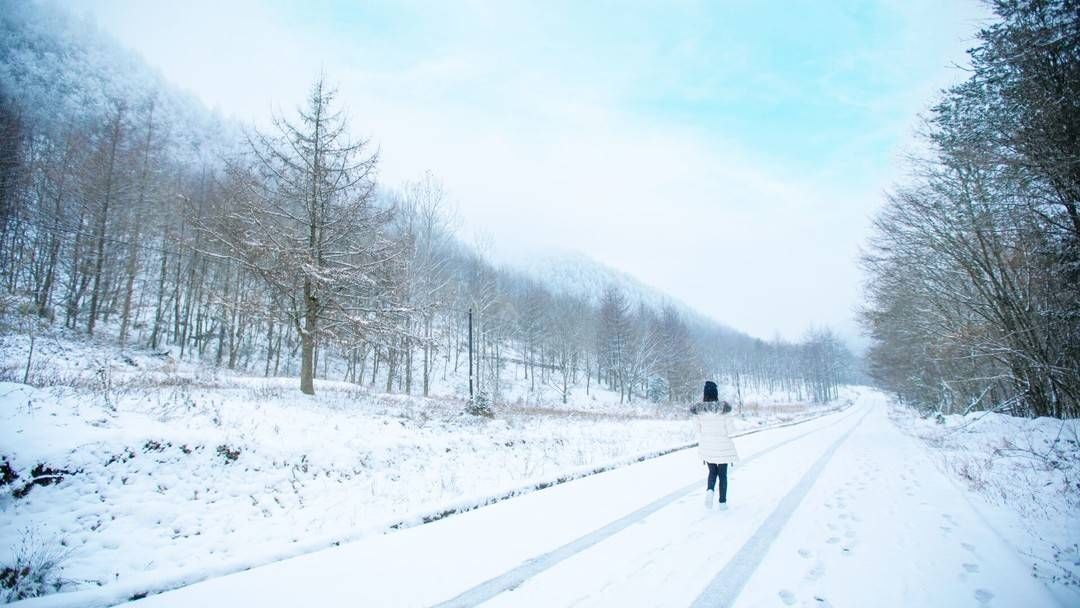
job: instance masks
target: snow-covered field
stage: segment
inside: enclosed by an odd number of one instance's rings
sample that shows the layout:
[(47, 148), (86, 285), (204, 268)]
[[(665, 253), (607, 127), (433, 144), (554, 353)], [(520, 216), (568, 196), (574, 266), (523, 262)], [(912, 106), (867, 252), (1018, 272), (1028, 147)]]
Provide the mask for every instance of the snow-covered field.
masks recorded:
[(1043, 580), (1074, 605), (1080, 604), (1080, 444), (1080, 421), (1048, 418), (1029, 419), (984, 412), (936, 417), (920, 417), (910, 409), (895, 407), (891, 413), (894, 422), (909, 433), (915, 435), (927, 446), (935, 464), (972, 494), (982, 513), (1022, 556), (1031, 573)]
[[(360, 539), (355, 542), (198, 583), (132, 603), (138, 607), (350, 605), (365, 606), (786, 606), (878, 606), (886, 608), (917, 606), (1022, 606), (1026, 608), (1076, 604), (1066, 596), (1054, 597), (1039, 579), (1027, 572), (1017, 553), (971, 501), (966, 490), (933, 465), (927, 449), (915, 438), (904, 434), (890, 421), (887, 396), (863, 390), (852, 408), (799, 424), (736, 438), (742, 461), (732, 470), (728, 511), (702, 506), (704, 471), (693, 450), (680, 451), (514, 498), (426, 525)], [(123, 598), (106, 590), (73, 596), (79, 604), (53, 594), (32, 606), (100, 605)]]
[[(627, 405), (592, 399), (570, 404), (526, 402), (499, 407), (493, 419), (465, 415), (462, 401), (377, 394), (348, 383), (319, 381), (315, 398), (299, 394), (295, 379), (237, 377), (143, 352), (123, 352), (98, 345), (38, 338), (29, 386), (16, 382), (0, 383), (0, 454), (6, 474), (0, 495), (0, 564), (14, 564), (29, 552), (48, 550), (64, 555), (59, 583), (62, 591), (102, 585), (154, 585), (154, 581), (199, 579), (408, 525), (538, 487), (692, 443), (694, 434), (681, 406)], [(843, 402), (826, 408), (791, 405), (748, 405), (738, 423), (744, 430), (783, 423), (843, 406)], [(0, 360), (6, 378), (22, 380), (28, 346), (24, 337), (7, 336)]]
[[(637, 462), (693, 442), (693, 429), (680, 406), (617, 403), (617, 396), (600, 391), (567, 404), (528, 392), (525, 382), (510, 385), (518, 394), (489, 418), (464, 415), (461, 399), (387, 395), (342, 382), (319, 381), (315, 398), (298, 394), (293, 378), (255, 378), (231, 374), (149, 353), (52, 338), (38, 341), (29, 385), (20, 383), (26, 339), (9, 335), (0, 354), (0, 400), (2, 473), (0, 560), (11, 565), (28, 549), (39, 559), (62, 556), (62, 568), (52, 570), (53, 593), (33, 605), (107, 605), (149, 592), (202, 582), (146, 600), (152, 605), (230, 604), (241, 600), (286, 606), (301, 601), (387, 605), (471, 604), (518, 605), (611, 604), (854, 605), (1072, 605), (1077, 599), (1078, 446), (1076, 421), (1028, 420), (992, 414), (923, 419), (872, 389), (844, 389), (841, 401), (828, 407), (770, 403), (768, 396), (743, 408), (737, 423), (742, 430), (780, 427), (737, 440), (744, 462), (733, 470), (731, 512), (701, 512), (699, 464), (692, 449)], [(409, 586), (418, 566), (443, 583)]]

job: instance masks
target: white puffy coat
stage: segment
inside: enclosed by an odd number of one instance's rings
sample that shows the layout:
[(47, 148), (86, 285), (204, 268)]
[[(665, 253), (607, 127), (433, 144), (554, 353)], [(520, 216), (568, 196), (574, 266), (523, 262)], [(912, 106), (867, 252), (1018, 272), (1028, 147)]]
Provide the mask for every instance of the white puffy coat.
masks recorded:
[(738, 462), (739, 458), (731, 436), (734, 431), (731, 416), (717, 412), (702, 412), (694, 417), (698, 427), (699, 455), (705, 462), (718, 464)]

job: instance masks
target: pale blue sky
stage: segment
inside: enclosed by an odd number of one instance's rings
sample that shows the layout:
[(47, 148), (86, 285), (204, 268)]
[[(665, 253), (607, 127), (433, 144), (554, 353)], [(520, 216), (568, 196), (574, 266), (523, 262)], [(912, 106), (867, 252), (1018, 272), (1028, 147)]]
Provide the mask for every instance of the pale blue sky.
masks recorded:
[(445, 181), (461, 216), (463, 234), (490, 236), (497, 255), (520, 256), (539, 249), (577, 250), (664, 290), (723, 322), (762, 337), (799, 337), (810, 324), (827, 324), (854, 335), (853, 311), (858, 299), (857, 251), (884, 190), (904, 174), (900, 156), (911, 147), (916, 120), (940, 88), (962, 77), (956, 68), (986, 12), (974, 0), (707, 2), (315, 2), (74, 0), (75, 5), (161, 70), (166, 77), (228, 115), (263, 123), (273, 108), (290, 109), (320, 69), (336, 82), (358, 133), (371, 137), (382, 148), (381, 178), (391, 186), (430, 169)]

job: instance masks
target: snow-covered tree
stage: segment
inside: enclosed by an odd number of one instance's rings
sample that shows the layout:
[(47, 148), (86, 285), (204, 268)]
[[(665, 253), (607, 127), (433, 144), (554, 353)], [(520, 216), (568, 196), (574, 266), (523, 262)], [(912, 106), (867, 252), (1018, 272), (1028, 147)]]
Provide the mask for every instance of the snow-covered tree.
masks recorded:
[(314, 394), (315, 350), (320, 337), (327, 339), (352, 331), (362, 332), (376, 312), (382, 284), (377, 276), (378, 266), (387, 264), (398, 254), (380, 233), (389, 215), (374, 205), (376, 156), (364, 140), (352, 140), (343, 114), (333, 104), (335, 93), (320, 79), (313, 84), (306, 106), (298, 111), (295, 120), (275, 119), (273, 133), (257, 133), (250, 138), (250, 155), (231, 166), (234, 187), (215, 222), (204, 227), (214, 242), (277, 293), (284, 301), (301, 342), (300, 390)]

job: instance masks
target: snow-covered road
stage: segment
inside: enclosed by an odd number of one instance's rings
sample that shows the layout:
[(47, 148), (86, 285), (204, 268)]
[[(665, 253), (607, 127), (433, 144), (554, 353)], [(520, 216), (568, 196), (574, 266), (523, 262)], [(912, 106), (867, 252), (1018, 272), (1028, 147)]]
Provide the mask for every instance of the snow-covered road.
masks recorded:
[(244, 605), (275, 606), (557, 606), (580, 605), (595, 606), (1054, 606), (1054, 600), (1009, 547), (972, 507), (964, 493), (934, 467), (919, 445), (891, 425), (883, 396), (869, 392), (851, 409), (805, 423), (736, 439), (744, 461), (732, 473), (729, 511), (706, 510), (702, 503), (704, 469), (691, 449), (529, 494), (443, 520), (214, 579), (134, 602), (137, 607)]

